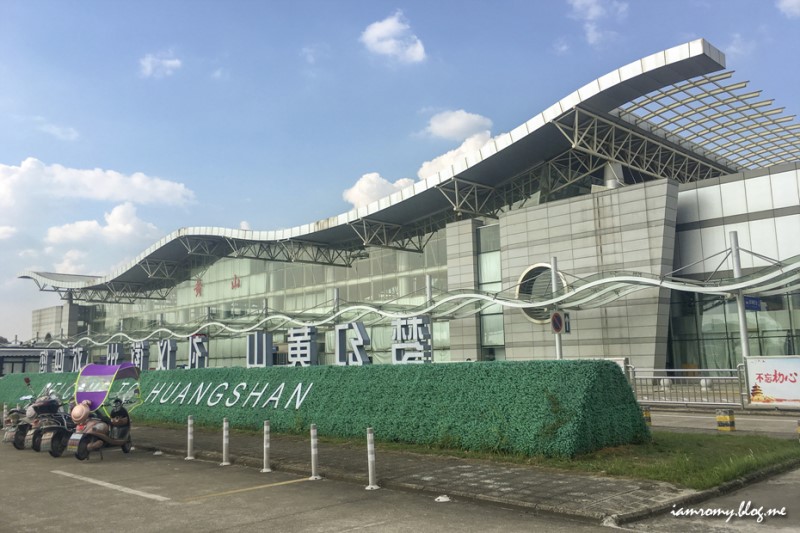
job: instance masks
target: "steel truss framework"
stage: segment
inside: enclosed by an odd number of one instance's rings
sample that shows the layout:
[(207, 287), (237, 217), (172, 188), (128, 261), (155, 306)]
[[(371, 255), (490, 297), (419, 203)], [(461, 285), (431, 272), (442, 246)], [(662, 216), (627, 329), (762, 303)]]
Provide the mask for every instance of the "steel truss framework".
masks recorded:
[(800, 156), (800, 124), (792, 123), (796, 116), (783, 114), (784, 108), (773, 107), (773, 99), (760, 99), (761, 91), (747, 91), (748, 81), (727, 83), (734, 71), (726, 71), (719, 74), (701, 77), (658, 90), (622, 106), (618, 111), (621, 117), (637, 125), (644, 123), (652, 129), (657, 130), (679, 142), (688, 142), (714, 155), (719, 161), (726, 161), (728, 166), (755, 168), (796, 161)]
[(495, 218), (502, 212), (524, 205), (534, 197), (539, 203), (566, 197), (588, 189), (608, 162), (617, 162), (649, 178), (669, 178), (685, 183), (730, 173), (734, 170), (694, 156), (690, 152), (576, 106), (553, 123), (570, 142), (571, 148), (550, 160), (542, 162), (494, 187), (454, 178), (437, 186), (438, 191), (447, 199), (450, 208), (405, 225), (390, 224), (366, 218), (348, 224), (357, 238), (347, 242), (350, 248), (344, 249), (299, 240), (257, 241), (218, 237), (182, 236), (178, 239), (187, 253), (185, 261), (162, 260), (149, 256), (137, 264), (147, 274), (148, 282), (141, 284), (112, 282), (88, 289), (65, 289), (38, 282), (40, 290), (57, 292), (65, 299), (104, 303), (131, 303), (139, 299), (165, 299), (173, 287), (200, 270), (200, 274), (213, 263), (224, 257), (245, 258), (279, 262), (306, 263), (348, 267), (367, 254), (366, 247), (381, 247), (421, 253), (433, 234), (451, 222), (464, 218), (485, 217)]
[(143, 299), (154, 299), (163, 300), (167, 298), (175, 286), (175, 279), (164, 279), (162, 283), (155, 285), (151, 283), (144, 284), (138, 283), (127, 283), (116, 281), (107, 282), (99, 286), (88, 288), (65, 288), (46, 283), (36, 278), (32, 278), (41, 292), (56, 292), (63, 301), (81, 301), (99, 303), (126, 303), (131, 304)]
[(554, 123), (565, 137), (570, 141), (574, 150), (613, 162), (618, 162), (630, 169), (652, 178), (670, 178), (682, 183), (697, 181), (735, 172), (737, 168), (727, 167), (709, 160), (705, 160), (684, 149), (677, 148), (666, 141), (637, 132), (632, 128), (577, 107)]
[[(579, 103), (539, 127), (554, 128), (566, 141), (564, 150), (512, 176), (481, 176), (480, 183), (463, 178), (464, 173), (443, 181), (435, 187), (445, 200), (421, 217), (398, 224), (382, 221), (379, 213), (345, 223), (353, 233), (324, 242), (313, 242), (313, 237), (272, 240), (250, 240), (219, 235), (181, 235), (175, 238), (183, 252), (178, 254), (170, 243), (139, 260), (127, 274), (107, 281), (89, 278), (84, 283), (61, 281), (45, 274), (29, 273), (41, 290), (60, 293), (61, 298), (105, 303), (167, 298), (175, 285), (203, 272), (214, 262), (225, 257), (349, 267), (357, 260), (367, 257), (370, 246), (422, 253), (435, 232), (456, 220), (478, 217), (497, 218), (500, 213), (532, 203), (542, 203), (590, 191), (593, 184), (601, 184), (603, 167), (610, 162), (622, 164), (629, 180), (669, 179), (684, 183), (713, 178), (747, 169), (794, 161), (800, 158), (800, 125), (756, 91), (747, 91), (747, 82), (731, 82), (732, 70), (672, 84), (635, 99), (607, 113), (597, 113)], [(130, 275), (139, 267), (145, 276)], [(546, 142), (556, 142), (552, 135)]]

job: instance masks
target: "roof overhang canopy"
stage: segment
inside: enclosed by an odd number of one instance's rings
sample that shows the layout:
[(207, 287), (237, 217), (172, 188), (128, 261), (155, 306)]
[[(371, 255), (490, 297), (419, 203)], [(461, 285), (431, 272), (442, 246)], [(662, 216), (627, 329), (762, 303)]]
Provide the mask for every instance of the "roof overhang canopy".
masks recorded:
[(230, 257), (347, 266), (366, 256), (368, 247), (386, 247), (421, 253), (432, 233), (459, 218), (481, 216), (491, 217), (536, 195), (543, 202), (588, 189), (584, 186), (609, 162), (618, 162), (643, 179), (670, 178), (690, 182), (746, 169), (796, 160), (799, 154), (798, 126), (754, 93), (746, 91), (746, 83), (727, 83), (731, 73), (713, 74), (726, 68), (724, 55), (702, 38), (635, 61), (587, 84), (508, 133), (493, 138), (485, 146), (442, 171), (378, 201), (337, 216), (285, 230), (261, 231), (207, 227), (182, 228), (161, 239), (124, 267), (107, 276), (76, 276), (43, 272), (23, 272), (19, 277), (32, 279), (41, 290), (58, 292), (64, 298), (106, 302), (131, 302), (141, 298), (165, 298), (175, 286), (222, 257)]

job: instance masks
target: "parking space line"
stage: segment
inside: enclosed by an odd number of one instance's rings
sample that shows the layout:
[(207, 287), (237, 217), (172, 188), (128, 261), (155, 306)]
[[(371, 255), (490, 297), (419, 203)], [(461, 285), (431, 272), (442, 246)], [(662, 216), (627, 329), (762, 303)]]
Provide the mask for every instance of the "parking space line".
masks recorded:
[(245, 488), (232, 490), (198, 496), (187, 498), (180, 501), (186, 502), (233, 494), (273, 487), (308, 481), (308, 478), (301, 478), (299, 479), (291, 480)]
[(59, 470), (55, 470), (50, 472), (52, 473), (68, 477), (82, 481), (98, 485), (125, 493), (159, 501), (169, 501), (170, 498), (144, 492), (118, 485), (113, 484), (99, 480), (77, 475)]

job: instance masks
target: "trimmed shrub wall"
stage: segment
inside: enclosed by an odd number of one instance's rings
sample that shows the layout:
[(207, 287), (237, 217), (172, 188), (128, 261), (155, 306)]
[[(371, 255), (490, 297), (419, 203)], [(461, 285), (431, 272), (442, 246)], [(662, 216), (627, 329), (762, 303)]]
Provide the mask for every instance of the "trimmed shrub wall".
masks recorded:
[[(367, 427), (372, 427), (378, 440), (412, 443), (480, 451), (499, 451), (529, 455), (572, 456), (611, 446), (648, 441), (650, 435), (632, 391), (619, 367), (612, 361), (586, 360), (574, 361), (479, 362), (455, 364), (289, 367), (249, 369), (237, 367), (144, 372), (141, 380), (144, 403), (131, 414), (134, 421), (162, 421), (184, 423), (191, 414), (197, 424), (220, 427), (224, 416), (234, 428), (260, 429), (267, 418), (274, 432), (305, 433), (313, 422), (322, 436), (362, 437)], [(0, 378), (0, 401), (12, 403), (25, 391), (20, 374)], [(75, 374), (30, 375), (36, 391), (47, 381), (74, 381)]]

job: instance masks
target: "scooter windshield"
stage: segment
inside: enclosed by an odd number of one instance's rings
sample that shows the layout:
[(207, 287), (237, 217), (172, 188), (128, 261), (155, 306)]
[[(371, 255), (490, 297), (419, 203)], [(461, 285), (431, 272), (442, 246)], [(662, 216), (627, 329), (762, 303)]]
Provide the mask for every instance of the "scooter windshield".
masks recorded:
[(119, 397), (127, 402), (127, 396), (138, 396), (139, 392), (138, 381), (140, 370), (128, 362), (121, 365), (104, 365), (90, 364), (83, 368), (76, 382), (75, 395), (76, 402), (80, 403), (87, 399), (90, 403), (90, 407), (93, 412), (102, 407), (106, 400), (112, 397)]

